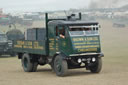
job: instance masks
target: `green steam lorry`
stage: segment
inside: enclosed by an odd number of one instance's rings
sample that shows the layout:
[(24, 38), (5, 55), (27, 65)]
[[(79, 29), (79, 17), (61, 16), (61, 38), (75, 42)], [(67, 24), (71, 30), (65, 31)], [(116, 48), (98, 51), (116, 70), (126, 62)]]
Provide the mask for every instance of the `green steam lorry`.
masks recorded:
[(81, 13), (79, 13), (79, 17), (75, 19), (75, 15), (68, 16), (67, 19), (49, 19), (48, 17), (48, 13), (45, 14), (46, 24), (46, 28), (42, 29), (43, 28), (36, 28), (28, 29), (26, 32), (26, 39), (24, 40), (18, 40), (14, 41), (14, 51), (18, 54), (18, 58), (22, 60), (21, 61), (23, 68), (25, 72), (34, 72), (37, 70), (37, 66), (40, 65), (42, 65), (49, 64), (54, 72), (55, 72), (57, 76), (63, 76), (67, 75), (67, 73), (68, 69), (83, 68), (85, 68), (93, 73), (98, 73), (101, 71), (102, 65), (102, 57), (104, 56), (102, 52), (101, 51), (99, 31), (99, 23), (97, 22), (91, 22), (81, 21)]

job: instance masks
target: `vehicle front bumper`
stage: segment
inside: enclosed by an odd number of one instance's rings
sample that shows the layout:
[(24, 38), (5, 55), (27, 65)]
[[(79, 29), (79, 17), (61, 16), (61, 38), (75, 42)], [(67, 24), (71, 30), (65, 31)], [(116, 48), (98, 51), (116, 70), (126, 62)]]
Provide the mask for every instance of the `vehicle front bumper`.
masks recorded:
[(104, 57), (104, 54), (102, 53), (82, 53), (80, 54), (73, 54), (69, 55), (70, 57), (75, 56), (96, 56), (97, 55), (99, 57)]

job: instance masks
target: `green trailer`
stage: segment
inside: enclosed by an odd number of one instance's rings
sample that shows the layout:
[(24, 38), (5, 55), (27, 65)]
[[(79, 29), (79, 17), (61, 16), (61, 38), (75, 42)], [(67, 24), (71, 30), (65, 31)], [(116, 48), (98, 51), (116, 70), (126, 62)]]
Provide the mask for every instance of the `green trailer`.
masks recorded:
[[(40, 65), (42, 65), (49, 64), (54, 72), (55, 72), (57, 76), (64, 76), (68, 74), (68, 69), (83, 68), (85, 68), (93, 73), (98, 73), (101, 71), (102, 65), (102, 57), (104, 56), (101, 50), (100, 40), (99, 29), (100, 27), (98, 22), (91, 22), (81, 21), (81, 13), (79, 13), (79, 18), (75, 18), (74, 15), (68, 16), (67, 19), (50, 19), (48, 18), (48, 14), (47, 13), (45, 14), (46, 20), (46, 28), (42, 30), (46, 30), (44, 31), (37, 31), (42, 29), (38, 28), (34, 30), (36, 31), (33, 31), (35, 36), (30, 36), (25, 40), (18, 40), (14, 41), (14, 46), (13, 44), (14, 50), (18, 55), (18, 58), (21, 59), (22, 65), (25, 72), (34, 72), (37, 70), (37, 66)], [(30, 40), (29, 37), (32, 37)], [(32, 30), (34, 29), (29, 29)]]

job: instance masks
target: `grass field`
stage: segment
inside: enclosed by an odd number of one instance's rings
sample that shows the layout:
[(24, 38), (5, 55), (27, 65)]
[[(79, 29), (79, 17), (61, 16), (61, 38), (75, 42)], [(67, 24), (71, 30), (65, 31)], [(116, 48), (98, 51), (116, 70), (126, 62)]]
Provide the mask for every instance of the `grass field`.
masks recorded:
[[(101, 38), (102, 52), (104, 53), (105, 57), (103, 57), (103, 68), (101, 73), (99, 74), (93, 74), (83, 68), (84, 69), (69, 70), (69, 76), (65, 77), (57, 77), (53, 71), (52, 73), (50, 66), (47, 65), (42, 67), (39, 66), (37, 72), (33, 73), (29, 73), (23, 72), (23, 71), (20, 60), (17, 59), (17, 57), (1, 57), (0, 60), (0, 85), (128, 85), (128, 27), (124, 28), (113, 28), (112, 26), (112, 22), (107, 20), (99, 20), (100, 23), (102, 28), (100, 30)], [(1, 26), (0, 28), (1, 30)]]

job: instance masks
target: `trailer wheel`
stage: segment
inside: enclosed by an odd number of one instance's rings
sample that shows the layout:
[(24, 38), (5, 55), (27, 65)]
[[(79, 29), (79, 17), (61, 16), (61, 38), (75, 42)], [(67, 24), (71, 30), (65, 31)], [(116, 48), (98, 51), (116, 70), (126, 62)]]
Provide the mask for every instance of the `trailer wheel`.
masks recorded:
[(93, 73), (99, 73), (101, 71), (102, 67), (102, 58), (97, 58), (97, 60), (94, 64), (94, 65), (89, 67), (90, 71)]
[(57, 55), (54, 60), (54, 71), (55, 71), (57, 76), (66, 76), (68, 68), (67, 65), (67, 61), (63, 59), (62, 58), (60, 55)]
[(22, 60), (21, 60), (23, 68), (25, 72), (35, 72), (37, 69), (38, 63), (36, 62), (32, 62), (29, 55), (28, 54), (24, 54), (22, 57)]

